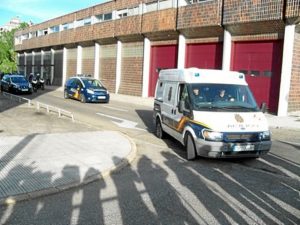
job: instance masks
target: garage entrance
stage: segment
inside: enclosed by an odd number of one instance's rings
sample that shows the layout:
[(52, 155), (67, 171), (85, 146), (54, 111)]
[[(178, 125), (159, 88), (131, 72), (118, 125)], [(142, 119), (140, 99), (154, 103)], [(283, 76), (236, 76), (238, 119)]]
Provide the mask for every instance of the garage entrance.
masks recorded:
[(151, 49), (150, 67), (149, 82), (149, 90), (148, 95), (152, 97), (154, 96), (155, 92), (156, 83), (158, 78), (159, 72), (162, 69), (176, 68), (177, 66), (177, 53), (178, 55), (177, 45), (166, 45), (164, 46), (152, 46)]
[(266, 103), (269, 111), (276, 113), (278, 106), (280, 83), (281, 73), (282, 57), (282, 53), (283, 43), (280, 39), (275, 41), (247, 42), (233, 42), (232, 61), (232, 70), (236, 71), (240, 71), (246, 75), (246, 79), (254, 95), (259, 106), (264, 102)]
[(203, 43), (199, 44), (188, 44), (186, 47), (186, 68), (193, 67), (195, 67), (205, 69), (221, 69), (222, 67), (222, 59), (223, 47), (222, 43)]

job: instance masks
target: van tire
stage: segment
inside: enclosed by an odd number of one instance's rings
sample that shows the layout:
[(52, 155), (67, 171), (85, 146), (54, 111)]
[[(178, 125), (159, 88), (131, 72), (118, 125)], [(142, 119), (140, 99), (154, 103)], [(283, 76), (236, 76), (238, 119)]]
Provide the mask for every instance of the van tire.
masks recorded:
[(155, 134), (158, 138), (163, 139), (164, 139), (166, 135), (162, 128), (162, 127), (161, 123), (159, 119), (157, 119), (156, 122), (156, 127)]
[(186, 136), (186, 144), (185, 144), (187, 155), (187, 160), (194, 160), (196, 157), (196, 152), (194, 140), (191, 134), (189, 133), (187, 133)]

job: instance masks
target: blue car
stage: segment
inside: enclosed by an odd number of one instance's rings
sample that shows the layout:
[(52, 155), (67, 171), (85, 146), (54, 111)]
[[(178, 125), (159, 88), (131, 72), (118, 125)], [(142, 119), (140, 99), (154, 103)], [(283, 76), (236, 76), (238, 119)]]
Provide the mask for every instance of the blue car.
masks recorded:
[(32, 86), (29, 82), (24, 76), (20, 75), (4, 75), (1, 81), (1, 91), (2, 91), (19, 94), (23, 93), (27, 93), (31, 94), (32, 92)]
[(82, 103), (91, 102), (101, 102), (108, 103), (110, 98), (110, 96), (108, 91), (99, 80), (86, 76), (76, 76), (69, 78), (66, 83), (64, 89), (64, 97), (65, 99), (70, 98), (76, 99), (81, 101)]

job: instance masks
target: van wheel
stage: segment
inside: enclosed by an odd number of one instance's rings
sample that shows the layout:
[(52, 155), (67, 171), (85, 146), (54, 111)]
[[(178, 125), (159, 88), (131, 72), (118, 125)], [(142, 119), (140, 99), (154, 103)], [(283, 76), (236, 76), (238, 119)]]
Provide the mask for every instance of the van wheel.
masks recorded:
[(186, 144), (187, 158), (188, 160), (192, 160), (196, 158), (196, 153), (195, 144), (192, 136), (189, 132), (186, 137)]
[(164, 139), (166, 135), (165, 134), (165, 133), (162, 128), (161, 123), (159, 120), (160, 119), (157, 119), (156, 124), (156, 136), (161, 139)]

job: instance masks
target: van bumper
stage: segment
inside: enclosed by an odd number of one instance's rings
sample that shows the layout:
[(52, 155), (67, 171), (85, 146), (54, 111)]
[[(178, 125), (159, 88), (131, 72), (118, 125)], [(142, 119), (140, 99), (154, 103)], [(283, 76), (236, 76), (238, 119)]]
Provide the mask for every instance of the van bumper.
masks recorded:
[[(215, 142), (207, 141), (200, 139), (196, 139), (195, 142), (197, 154), (200, 156), (212, 158), (233, 158), (254, 157), (258, 157), (262, 155), (267, 154), (270, 150), (272, 141), (250, 142), (237, 143)], [(234, 146), (238, 146), (239, 150)]]

